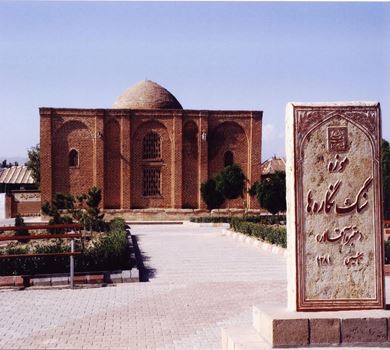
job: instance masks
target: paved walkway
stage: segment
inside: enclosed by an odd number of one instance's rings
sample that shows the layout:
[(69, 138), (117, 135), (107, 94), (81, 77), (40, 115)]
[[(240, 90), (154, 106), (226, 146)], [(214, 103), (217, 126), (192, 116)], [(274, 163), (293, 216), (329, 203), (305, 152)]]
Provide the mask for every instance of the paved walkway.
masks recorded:
[(133, 226), (132, 232), (137, 235), (139, 246), (145, 258), (145, 266), (151, 270), (150, 282), (126, 284), (103, 288), (48, 290), (0, 291), (0, 348), (5, 349), (13, 348), (34, 349), (48, 348), (77, 349), (83, 348), (90, 349), (221, 349), (221, 325), (251, 324), (251, 306), (262, 301), (275, 302), (285, 299), (285, 258), (268, 253), (221, 235), (221, 228), (201, 228), (188, 225), (146, 226)]

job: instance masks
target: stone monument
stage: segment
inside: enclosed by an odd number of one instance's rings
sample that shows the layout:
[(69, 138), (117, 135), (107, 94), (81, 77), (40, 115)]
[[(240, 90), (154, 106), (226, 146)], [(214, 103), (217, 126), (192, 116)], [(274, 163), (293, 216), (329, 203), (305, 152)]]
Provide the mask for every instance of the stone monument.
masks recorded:
[(280, 305), (261, 305), (253, 307), (253, 328), (230, 328), (222, 330), (223, 349), (267, 349), (274, 347), (331, 346), (377, 345), (390, 347), (390, 312), (385, 310), (383, 254), (383, 234), (381, 184), (381, 128), (379, 103), (363, 102), (342, 103), (288, 103), (286, 111), (286, 141), (287, 225), (287, 238), (288, 306), (282, 300)]
[(383, 232), (381, 190), (381, 136), (380, 109), (378, 103), (343, 103), (313, 104), (291, 103), (287, 105), (286, 118), (287, 185), (288, 259), (288, 305), (290, 310), (309, 311), (366, 309), (384, 309), (383, 248)]

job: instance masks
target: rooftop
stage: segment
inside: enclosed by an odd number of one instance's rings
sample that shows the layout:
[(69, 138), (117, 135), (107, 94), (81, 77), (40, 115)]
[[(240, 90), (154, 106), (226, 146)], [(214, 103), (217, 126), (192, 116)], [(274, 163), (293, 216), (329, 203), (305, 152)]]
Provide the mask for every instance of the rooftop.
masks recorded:
[(183, 109), (181, 105), (172, 93), (170, 93), (167, 89), (152, 81), (148, 80), (144, 80), (127, 89), (122, 95), (120, 95), (113, 105), (113, 108), (120, 109)]

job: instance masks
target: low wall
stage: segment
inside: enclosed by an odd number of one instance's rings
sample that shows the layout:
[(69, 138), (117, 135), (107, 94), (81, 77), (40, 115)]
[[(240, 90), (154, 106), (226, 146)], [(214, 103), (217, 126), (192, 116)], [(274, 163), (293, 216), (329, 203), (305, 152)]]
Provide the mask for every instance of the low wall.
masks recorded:
[(39, 191), (16, 191), (6, 195), (5, 208), (7, 218), (12, 218), (19, 214), (22, 216), (39, 216), (41, 207), (41, 196)]
[(119, 210), (111, 209), (106, 209), (103, 211), (105, 214), (105, 219), (109, 220), (116, 217), (121, 217), (128, 221), (161, 221), (184, 220), (188, 220), (192, 217), (222, 216), (241, 216), (246, 213), (249, 215), (258, 215), (263, 212), (257, 209), (252, 210), (236, 209), (216, 209), (211, 211), (200, 209), (173, 209), (151, 208), (149, 209), (123, 209)]

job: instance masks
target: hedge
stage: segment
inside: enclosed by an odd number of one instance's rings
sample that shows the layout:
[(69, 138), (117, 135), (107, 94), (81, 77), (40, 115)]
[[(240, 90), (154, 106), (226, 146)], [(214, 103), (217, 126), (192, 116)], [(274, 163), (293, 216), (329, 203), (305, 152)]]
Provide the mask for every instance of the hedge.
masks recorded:
[(280, 222), (281, 221), (286, 221), (286, 216), (284, 215), (275, 216), (269, 215), (260, 215), (256, 216), (246, 216), (240, 217), (218, 216), (213, 216), (195, 217), (191, 217), (190, 220), (191, 222), (202, 223), (230, 223), (234, 220), (238, 219), (249, 222), (266, 224), (267, 225), (272, 225)]
[(285, 227), (278, 226), (278, 227), (267, 225), (251, 222), (246, 221), (246, 219), (233, 218), (231, 221), (231, 228), (235, 231), (240, 232), (247, 235), (256, 237), (269, 243), (279, 245), (285, 248), (287, 247), (287, 235)]

